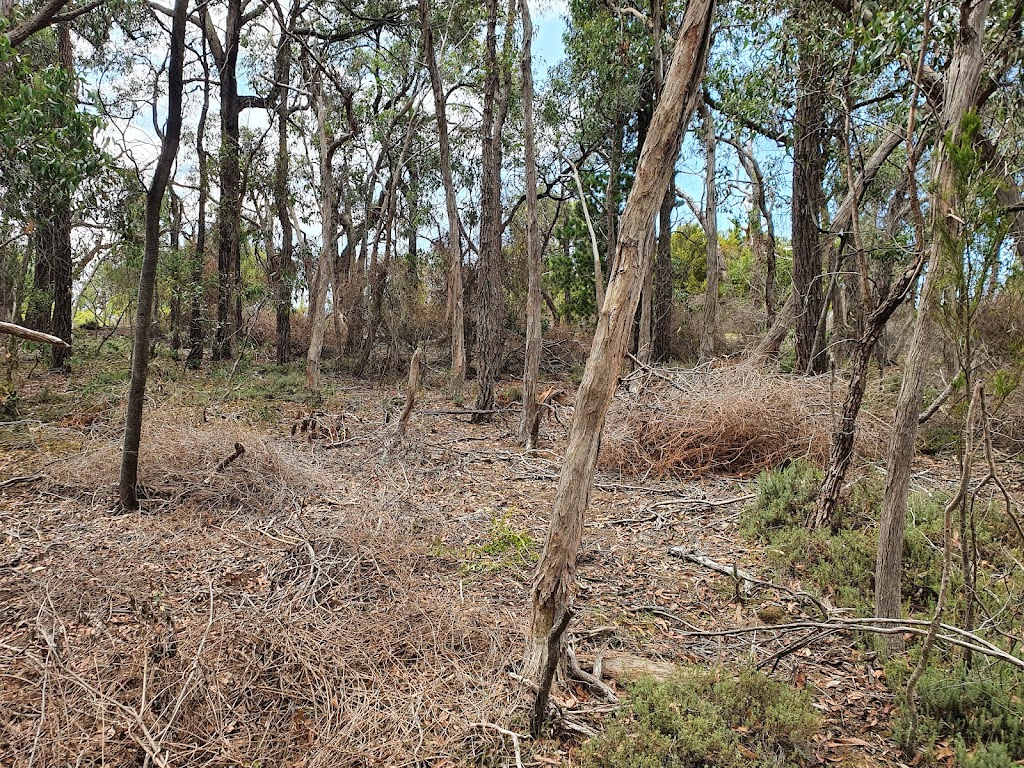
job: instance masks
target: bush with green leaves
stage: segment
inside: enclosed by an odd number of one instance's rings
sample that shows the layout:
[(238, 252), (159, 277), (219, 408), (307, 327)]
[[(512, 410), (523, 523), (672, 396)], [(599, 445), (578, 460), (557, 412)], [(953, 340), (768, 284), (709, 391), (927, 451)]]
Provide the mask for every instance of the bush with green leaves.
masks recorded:
[(588, 742), (580, 752), (581, 765), (591, 768), (647, 768), (705, 766), (720, 768), (803, 765), (807, 748), (820, 722), (807, 691), (797, 691), (754, 670), (743, 670), (737, 673), (721, 668), (709, 670), (683, 670), (664, 683), (645, 677), (627, 686), (628, 698), (606, 731)]
[[(956, 735), (957, 740), (958, 765), (976, 768), (1002, 768), (1024, 758), (1024, 675), (1021, 671), (1002, 665), (977, 661), (969, 666), (962, 659), (946, 660), (930, 666), (922, 675), (917, 686), (918, 707), (922, 720), (922, 733), (926, 742), (935, 740), (944, 734)], [(891, 687), (903, 695), (912, 664), (905, 659), (892, 659), (886, 666), (886, 673)], [(902, 744), (908, 730), (908, 720), (905, 709), (902, 705), (894, 721), (893, 731), (896, 741)]]

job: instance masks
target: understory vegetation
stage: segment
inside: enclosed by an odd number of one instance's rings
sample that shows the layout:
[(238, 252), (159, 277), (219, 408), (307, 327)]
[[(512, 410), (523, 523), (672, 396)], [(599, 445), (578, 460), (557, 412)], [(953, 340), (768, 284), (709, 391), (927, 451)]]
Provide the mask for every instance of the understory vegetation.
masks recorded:
[(799, 692), (754, 670), (704, 669), (681, 668), (676, 676), (661, 682), (646, 678), (627, 685), (628, 700), (601, 736), (591, 740), (581, 752), (581, 765), (596, 768), (685, 768), (689, 766), (714, 766), (724, 768), (806, 765), (812, 737), (820, 723), (809, 692)]
[[(832, 528), (808, 528), (821, 481), (821, 470), (809, 462), (798, 460), (758, 476), (756, 499), (741, 515), (740, 530), (745, 537), (764, 546), (765, 557), (779, 579), (799, 583), (855, 616), (874, 616), (871, 600), (874, 588), (878, 508), (884, 486), (877, 477), (869, 473), (852, 482)], [(917, 685), (918, 705), (924, 720), (922, 737), (933, 759), (940, 743), (955, 743), (960, 764), (968, 766), (1009, 766), (1024, 758), (1024, 673), (957, 647), (933, 656)], [(1011, 638), (1024, 610), (1024, 547), (1000, 497), (986, 497), (968, 506), (968, 516), (958, 527), (968, 535), (958, 539), (950, 582), (951, 593), (943, 621), (965, 628), (977, 622), (989, 631)], [(931, 620), (941, 583), (943, 510), (949, 499), (943, 492), (918, 490), (909, 499), (903, 558), (905, 572), (903, 596), (907, 617)], [(893, 737), (902, 744), (908, 728), (904, 691), (918, 653), (912, 648), (909, 656), (891, 658), (885, 665), (887, 681), (901, 703), (893, 724)], [(884, 642), (869, 635), (862, 639), (866, 649), (883, 649)], [(973, 588), (966, 584), (973, 574)]]

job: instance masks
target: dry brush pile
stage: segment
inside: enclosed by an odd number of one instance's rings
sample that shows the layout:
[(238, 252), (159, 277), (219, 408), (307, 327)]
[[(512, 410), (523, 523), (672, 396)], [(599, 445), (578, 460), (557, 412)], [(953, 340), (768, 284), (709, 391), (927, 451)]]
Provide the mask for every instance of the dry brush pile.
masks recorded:
[(789, 460), (801, 457), (820, 464), (827, 456), (833, 409), (841, 405), (842, 392), (831, 392), (828, 379), (790, 376), (766, 371), (759, 366), (741, 363), (736, 365), (706, 366), (686, 370), (664, 369), (636, 371), (614, 402), (601, 444), (600, 466), (638, 477), (687, 478), (713, 474), (746, 477)]
[[(286, 443), (275, 449), (258, 434), (239, 425), (185, 425), (160, 415), (142, 458), (142, 481), (152, 490), (143, 514), (118, 515), (108, 511), (118, 463), (109, 435), (87, 440), (84, 453), (55, 467), (42, 496), (22, 489), (17, 505), (0, 504), (0, 765), (16, 768), (53, 765), (234, 766), (350, 766), (473, 763), (500, 746), (501, 735), (472, 725), (480, 721), (507, 722), (523, 691), (503, 672), (519, 650), (514, 621), (460, 590), (422, 541), (409, 535), (401, 504), (339, 501), (317, 491), (314, 463)], [(236, 441), (246, 446), (246, 453), (217, 471)]]

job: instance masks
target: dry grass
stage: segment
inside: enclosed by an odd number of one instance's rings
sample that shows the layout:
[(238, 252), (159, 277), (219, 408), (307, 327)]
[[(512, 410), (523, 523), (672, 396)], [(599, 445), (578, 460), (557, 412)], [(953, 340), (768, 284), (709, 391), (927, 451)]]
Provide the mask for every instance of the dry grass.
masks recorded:
[(831, 418), (829, 384), (825, 380), (785, 376), (764, 371), (759, 367), (744, 364), (718, 367), (701, 367), (685, 371), (668, 369), (638, 373), (632, 382), (635, 393), (621, 396), (615, 402), (601, 443), (600, 466), (636, 476), (690, 478), (712, 473), (744, 477), (798, 457), (821, 463), (827, 456)]
[[(524, 690), (504, 672), (517, 655), (521, 641), (515, 617), (462, 590), (447, 561), (420, 537), (410, 535), (408, 509), (390, 496), (340, 500), (315, 488), (315, 457), (297, 440), (268, 445), (261, 435), (235, 424), (182, 424), (172, 412), (150, 414), (141, 475), (151, 494), (144, 513), (111, 515), (108, 511), (117, 469), (117, 444), (110, 434), (86, 439), (84, 453), (56, 464), (42, 497), (26, 496), (16, 509), (0, 508), (0, 766), (352, 766), (477, 764), (507, 751), (500, 734), (472, 723), (511, 723), (523, 710)], [(213, 471), (239, 441), (247, 453), (220, 472)]]
[[(140, 496), (144, 509), (150, 512), (171, 507), (226, 511), (239, 510), (257, 514), (292, 508), (315, 487), (315, 477), (309, 469), (271, 445), (265, 436), (234, 421), (214, 417), (208, 422), (188, 423), (196, 418), (191, 414), (163, 409), (158, 412), (147, 413), (141, 446), (139, 476)], [(81, 453), (55, 464), (48, 474), (49, 483), (55, 491), (83, 502), (112, 504), (116, 494), (121, 448), (120, 433), (108, 429), (108, 434), (89, 441)], [(217, 469), (234, 451), (236, 442), (245, 448), (244, 454), (222, 469)], [(114, 419), (112, 423), (120, 424), (124, 419)]]

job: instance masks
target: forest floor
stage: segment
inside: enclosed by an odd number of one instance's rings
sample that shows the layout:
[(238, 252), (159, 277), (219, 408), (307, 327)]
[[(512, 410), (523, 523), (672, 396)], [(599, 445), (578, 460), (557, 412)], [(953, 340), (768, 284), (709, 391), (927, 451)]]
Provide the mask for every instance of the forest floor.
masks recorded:
[[(549, 739), (526, 739), (530, 696), (517, 675), (533, 566), (544, 541), (571, 405), (556, 408), (542, 428), (542, 450), (527, 454), (515, 442), (519, 414), (512, 405), (489, 424), (473, 425), (443, 396), (438, 378), (429, 376), (405, 442), (395, 445), (392, 418), (402, 387), (333, 376), (326, 397), (313, 408), (302, 402), (299, 368), (282, 377), (268, 367), (191, 377), (163, 358), (154, 370), (142, 458), (143, 510), (120, 514), (114, 505), (124, 376), (87, 366), (65, 378), (36, 371), (20, 380), (21, 416), (0, 429), (0, 765), (245, 765), (249, 766), (514, 765), (521, 749), (523, 765), (575, 765), (575, 746), (610, 719), (614, 706), (572, 682), (558, 692), (563, 724)], [(823, 721), (807, 761), (857, 766), (903, 763), (889, 733), (896, 695), (888, 688), (881, 662), (856, 635), (833, 633), (801, 646), (804, 635), (784, 632), (707, 636), (700, 632), (782, 623), (807, 615), (794, 596), (798, 581), (741, 595), (734, 579), (668, 553), (671, 546), (693, 547), (715, 562), (765, 574), (763, 547), (738, 535), (738, 519), (755, 490), (750, 478), (707, 477), (697, 480), (648, 480), (601, 470), (592, 496), (577, 576), (579, 609), (569, 634), (584, 667), (601, 653), (607, 670), (640, 662), (761, 667), (776, 679), (810, 692)], [(245, 454), (217, 470), (238, 443)], [(952, 481), (952, 466), (935, 470)]]

